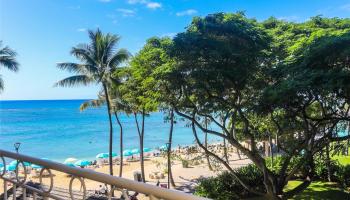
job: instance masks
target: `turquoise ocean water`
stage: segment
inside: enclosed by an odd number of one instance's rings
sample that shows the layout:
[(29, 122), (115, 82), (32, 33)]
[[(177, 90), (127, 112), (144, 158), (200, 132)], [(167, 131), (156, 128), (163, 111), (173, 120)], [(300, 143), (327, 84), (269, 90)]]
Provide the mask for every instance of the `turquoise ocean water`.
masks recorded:
[[(58, 161), (62, 161), (66, 158), (71, 157), (75, 157), (79, 159), (93, 159), (99, 153), (108, 151), (108, 140), (109, 136), (108, 127), (108, 117), (106, 114), (106, 108), (89, 109), (83, 112), (79, 112), (79, 105), (86, 100), (28, 100), (24, 101), (0, 101), (0, 149), (10, 150), (14, 150), (13, 144), (16, 142), (21, 142), (20, 153), (38, 157), (43, 157)], [(145, 137), (145, 147), (155, 148), (163, 145), (167, 142), (169, 130), (169, 124), (164, 121), (164, 117), (162, 113), (153, 113), (146, 118)], [(121, 119), (124, 126), (124, 148), (138, 148), (138, 137), (133, 117), (122, 114)], [(174, 146), (179, 144), (184, 145), (192, 144), (194, 140), (191, 129), (186, 126), (186, 121), (177, 120), (177, 124), (175, 125), (173, 141)], [(114, 144), (113, 151), (119, 153), (119, 127), (114, 125)], [(210, 138), (210, 141), (217, 141), (217, 138)]]

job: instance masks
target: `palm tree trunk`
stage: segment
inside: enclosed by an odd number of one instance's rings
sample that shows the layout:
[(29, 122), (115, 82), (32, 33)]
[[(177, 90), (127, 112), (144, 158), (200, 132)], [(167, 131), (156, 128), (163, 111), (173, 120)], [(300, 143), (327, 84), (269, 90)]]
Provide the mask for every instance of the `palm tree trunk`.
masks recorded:
[(172, 137), (173, 133), (174, 119), (174, 111), (175, 110), (171, 109), (170, 116), (171, 119), (170, 124), (169, 139), (168, 141), (169, 145), (167, 158), (168, 160), (168, 173), (170, 180), (171, 185), (172, 187), (176, 187), (173, 177), (171, 167), (171, 153)]
[(113, 130), (111, 112), (111, 107), (109, 99), (108, 90), (106, 85), (104, 83), (103, 85), (107, 106), (109, 121), (109, 167), (110, 175), (114, 176), (113, 175), (113, 168), (112, 157), (113, 139)]
[(120, 128), (120, 164), (119, 177), (122, 177), (123, 167), (123, 128), (120, 120), (119, 119), (117, 112), (114, 112), (115, 117)]

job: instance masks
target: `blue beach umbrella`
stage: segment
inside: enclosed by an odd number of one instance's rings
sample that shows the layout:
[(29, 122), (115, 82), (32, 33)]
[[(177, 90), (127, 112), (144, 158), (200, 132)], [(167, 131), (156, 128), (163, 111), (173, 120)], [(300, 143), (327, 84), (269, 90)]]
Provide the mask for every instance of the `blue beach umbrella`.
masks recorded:
[[(15, 160), (9, 163), (11, 164), (8, 165), (12, 165), (16, 167), (17, 163), (17, 160)], [(26, 167), (31, 165), (31, 163), (27, 162), (23, 162)], [(21, 162), (20, 161), (20, 163), (21, 163)]]
[(16, 165), (6, 165), (6, 170), (9, 171), (15, 171), (16, 169)]
[(64, 165), (71, 167), (77, 167), (72, 163), (68, 163)]
[(92, 164), (91, 163), (91, 162), (87, 160), (79, 160), (73, 164), (77, 166), (84, 167)]
[[(116, 157), (117, 155), (117, 153), (113, 152), (112, 153), (112, 157)], [(108, 155), (109, 157), (109, 152)]]
[(124, 150), (123, 152), (123, 156), (131, 156), (134, 154), (130, 151), (132, 150)]
[(150, 148), (143, 148), (144, 153), (145, 152), (149, 152), (153, 150)]
[(96, 155), (96, 158), (99, 159), (104, 159), (109, 157), (109, 154), (107, 153), (100, 153)]
[(4, 166), (1, 162), (0, 164), (0, 168), (2, 168)]
[(131, 152), (133, 154), (140, 154), (140, 151), (137, 147), (136, 149), (132, 149)]

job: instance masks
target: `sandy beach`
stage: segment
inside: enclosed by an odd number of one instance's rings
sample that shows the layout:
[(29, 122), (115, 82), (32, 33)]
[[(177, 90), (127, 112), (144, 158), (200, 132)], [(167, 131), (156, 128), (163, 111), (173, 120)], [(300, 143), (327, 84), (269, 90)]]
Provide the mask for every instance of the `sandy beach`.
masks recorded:
[[(193, 190), (196, 185), (196, 180), (201, 177), (207, 177), (214, 176), (219, 172), (209, 170), (204, 154), (201, 152), (191, 154), (191, 158), (199, 157), (198, 161), (189, 165), (188, 168), (184, 168), (181, 161), (178, 159), (173, 159), (172, 164), (172, 171), (174, 180), (176, 185), (176, 189), (186, 192), (193, 192)], [(146, 180), (148, 184), (156, 185), (156, 184), (159, 179), (160, 184), (167, 184), (167, 179), (166, 166), (167, 160), (165, 156), (161, 156), (159, 157), (152, 157), (145, 159), (145, 170)], [(54, 187), (57, 188), (68, 190), (71, 177), (64, 173), (57, 171), (52, 171), (54, 183)], [(133, 172), (140, 171), (140, 161), (135, 161), (133, 162), (125, 162), (123, 169), (123, 178), (134, 180)], [(235, 168), (251, 163), (248, 159), (238, 159), (237, 154), (232, 152), (229, 152), (230, 165)], [(86, 189), (92, 194), (95, 190), (99, 190), (99, 186), (103, 184), (91, 180), (85, 179)], [(96, 168), (90, 167), (85, 170), (92, 170), (103, 173), (109, 174), (109, 165), (105, 165)], [(164, 177), (157, 179), (151, 179), (149, 175), (154, 172), (163, 173)], [(81, 186), (78, 180), (75, 180), (73, 184), (73, 189), (76, 191), (81, 191)], [(119, 175), (119, 165), (115, 164), (113, 168), (114, 175)], [(27, 180), (31, 180), (34, 182), (39, 182), (39, 178), (28, 175)], [(43, 178), (44, 185), (49, 185), (49, 178)], [(0, 194), (3, 190), (3, 182), (0, 182)], [(185, 156), (189, 159), (188, 154), (179, 154)], [(119, 195), (117, 191), (117, 196)]]

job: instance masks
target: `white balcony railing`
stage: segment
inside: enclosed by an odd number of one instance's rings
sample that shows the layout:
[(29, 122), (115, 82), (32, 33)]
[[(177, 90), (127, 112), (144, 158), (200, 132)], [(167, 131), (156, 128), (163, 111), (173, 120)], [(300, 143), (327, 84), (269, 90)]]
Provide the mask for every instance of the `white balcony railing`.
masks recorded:
[[(76, 199), (72, 186), (73, 181), (77, 179), (81, 182), (82, 194), (79, 198), (84, 200), (88, 198), (87, 190), (85, 184), (85, 179), (92, 180), (104, 184), (110, 185), (112, 189), (108, 191), (107, 199), (112, 199), (111, 190), (116, 190), (121, 191), (123, 196), (126, 200), (130, 199), (126, 191), (134, 191), (143, 194), (151, 200), (165, 199), (168, 200), (203, 200), (207, 199), (184, 193), (179, 191), (162, 188), (152, 185), (138, 182), (123, 178), (117, 177), (102, 173), (96, 172), (92, 170), (66, 166), (66, 165), (52, 161), (40, 159), (16, 153), (3, 150), (0, 150), (0, 162), (6, 167), (5, 158), (9, 158), (17, 161), (17, 164), (14, 177), (7, 175), (6, 170), (0, 171), (0, 177), (4, 182), (3, 195), (4, 199), (8, 200), (8, 189), (7, 187), (8, 183), (12, 183), (13, 187), (12, 194), (14, 200), (16, 199), (16, 191), (18, 194), (18, 188), (22, 188), (21, 199), (25, 200), (29, 197), (34, 200), (39, 199), (56, 199), (60, 200), (67, 199)], [(39, 180), (40, 184), (43, 185), (42, 181), (43, 171), (50, 175), (49, 177), (50, 183), (43, 187), (39, 187), (39, 189), (28, 184), (26, 169), (24, 162), (27, 162), (38, 165), (43, 167), (40, 173)], [(51, 170), (59, 171), (71, 176), (68, 192), (69, 194), (66, 198), (53, 194), (54, 180), (51, 175), (52, 175)], [(20, 174), (21, 169), (25, 172)]]

